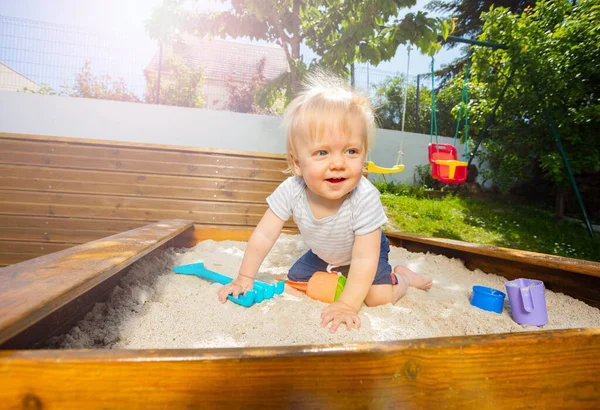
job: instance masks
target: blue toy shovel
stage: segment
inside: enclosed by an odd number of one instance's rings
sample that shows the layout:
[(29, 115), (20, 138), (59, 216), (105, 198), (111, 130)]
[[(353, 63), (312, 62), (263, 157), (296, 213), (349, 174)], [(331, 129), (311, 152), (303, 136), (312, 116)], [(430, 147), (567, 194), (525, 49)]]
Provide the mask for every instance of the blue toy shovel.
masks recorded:
[[(245, 295), (241, 293), (236, 299), (232, 295), (228, 295), (228, 299), (235, 303), (245, 307), (250, 307), (255, 303), (259, 303), (266, 299), (270, 299), (276, 294), (282, 294), (284, 290), (284, 281), (277, 282), (276, 284), (268, 284), (264, 282), (255, 281), (253, 289), (247, 291)], [(223, 285), (230, 283), (233, 279), (229, 277), (207, 269), (204, 266), (203, 262), (178, 266), (174, 267), (174, 272), (181, 274), (193, 275), (210, 280)]]

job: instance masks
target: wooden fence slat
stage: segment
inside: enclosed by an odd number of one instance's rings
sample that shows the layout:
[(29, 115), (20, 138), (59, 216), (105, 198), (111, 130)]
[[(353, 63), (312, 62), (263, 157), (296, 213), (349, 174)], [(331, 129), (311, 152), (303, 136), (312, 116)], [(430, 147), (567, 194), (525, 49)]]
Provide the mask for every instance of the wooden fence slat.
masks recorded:
[(15, 190), (26, 190), (30, 191), (117, 195), (157, 198), (188, 199), (200, 200), (208, 198), (215, 201), (227, 201), (265, 203), (265, 199), (279, 184), (259, 181), (251, 181), (227, 180), (210, 178), (152, 175), (147, 175), (132, 173), (76, 170), (70, 169), (57, 169), (42, 167), (0, 165), (0, 188)]
[(241, 151), (237, 150), (186, 146), (150, 143), (132, 142), (128, 141), (108, 140), (68, 137), (0, 132), (0, 139), (15, 141), (25, 141), (39, 143), (47, 143), (49, 142), (92, 146), (97, 147), (136, 149), (160, 151), (167, 151), (186, 152), (218, 155), (231, 156), (242, 158), (280, 160), (286, 155), (264, 152)]
[(193, 176), (239, 179), (251, 179), (275, 182), (284, 180), (285, 174), (280, 170), (265, 170), (259, 167), (253, 168), (245, 168), (233, 165), (225, 167), (218, 165), (206, 165), (202, 164), (188, 165), (178, 163), (150, 162), (145, 161), (78, 157), (73, 157), (60, 155), (19, 152), (0, 151), (0, 164), (26, 165), (44, 167), (96, 170), (145, 173), (154, 174)]
[(82, 143), (75, 139), (71, 142), (39, 141), (15, 140), (0, 137), (0, 150), (8, 152), (47, 154), (77, 158), (96, 158), (126, 161), (127, 160), (154, 163), (173, 163), (185, 165), (209, 165), (223, 167), (232, 167), (280, 171), (286, 167), (283, 154), (276, 158), (260, 158), (249, 156), (232, 155), (209, 152), (199, 149), (195, 152), (185, 151), (177, 149), (160, 149), (149, 144), (145, 149), (123, 146), (101, 146)]
[[(256, 226), (263, 214), (227, 213), (158, 209), (133, 209), (121, 208), (115, 209), (107, 207), (95, 207), (91, 208), (84, 206), (29, 204), (9, 204), (0, 202), (0, 211), (7, 214), (22, 215), (48, 216), (52, 215), (62, 217), (91, 217), (101, 219), (120, 219), (124, 221), (138, 221), (153, 222), (164, 218), (180, 219), (186, 216), (199, 224), (214, 224), (250, 226)], [(292, 222), (287, 222), (287, 226), (293, 227)]]
[(83, 195), (62, 193), (47, 193), (16, 191), (8, 191), (0, 189), (0, 211), (11, 204), (41, 204), (50, 208), (50, 214), (54, 207), (67, 206), (74, 206), (89, 207), (92, 213), (92, 208), (106, 209), (115, 214), (124, 209), (145, 213), (168, 212), (173, 211), (177, 212), (202, 213), (223, 213), (257, 215), (263, 215), (267, 208), (266, 204), (221, 203), (212, 201), (195, 201), (155, 198)]
[(5, 241), (0, 241), (0, 254), (14, 253), (25, 254), (29, 254), (37, 256), (62, 250), (75, 245), (74, 243), (64, 244), (66, 243), (28, 242)]
[(3, 227), (0, 223), (0, 241), (32, 241), (52, 243), (74, 243), (78, 244), (92, 241), (121, 232), (120, 230), (111, 231), (77, 230), (55, 228), (51, 229), (29, 228), (23, 228)]
[(55, 230), (59, 229), (72, 230), (95, 231), (102, 232), (119, 233), (127, 230), (136, 229), (147, 224), (141, 221), (118, 221), (78, 218), (46, 217), (42, 216), (36, 217), (32, 216), (10, 215), (0, 215), (0, 227), (9, 229), (11, 228), (34, 229), (44, 230), (45, 229)]

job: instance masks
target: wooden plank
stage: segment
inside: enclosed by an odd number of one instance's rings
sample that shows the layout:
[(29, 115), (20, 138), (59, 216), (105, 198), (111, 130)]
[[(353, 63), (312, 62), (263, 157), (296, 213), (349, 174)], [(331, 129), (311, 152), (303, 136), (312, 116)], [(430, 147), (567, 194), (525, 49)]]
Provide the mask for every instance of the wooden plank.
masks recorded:
[(600, 329), (573, 329), (541, 332), (427, 339), (381, 343), (319, 346), (219, 349), (162, 350), (10, 351), (0, 352), (0, 401), (9, 408), (60, 408), (64, 409), (97, 408), (157, 409), (164, 408), (365, 408), (387, 409), (458, 408), (510, 409), (523, 408), (596, 408), (600, 400)]
[(143, 226), (146, 222), (118, 221), (91, 219), (48, 217), (41, 217), (6, 215), (0, 215), (0, 241), (7, 241), (69, 243), (80, 244)]
[(225, 149), (192, 147), (176, 145), (161, 144), (118, 141), (57, 136), (25, 134), (0, 132), (0, 139), (22, 141), (33, 141), (46, 143), (51, 142), (58, 142), (68, 144), (72, 144), (89, 145), (103, 147), (114, 147), (150, 149), (163, 151), (168, 150), (196, 153), (206, 153), (244, 157), (249, 157), (255, 159), (273, 159), (278, 160), (285, 159), (285, 154), (278, 154), (262, 152), (241, 151)]
[[(181, 235), (177, 238), (182, 247), (192, 247), (202, 241), (206, 240), (223, 241), (227, 240), (238, 241), (248, 241), (253, 231), (253, 230), (246, 227), (232, 227), (228, 228), (221, 226), (215, 226), (195, 225), (195, 229), (187, 235)], [(299, 232), (297, 228), (286, 228), (281, 232), (284, 234), (298, 234)]]
[[(0, 148), (6, 152), (48, 154), (72, 157), (97, 158), (151, 162), (177, 163), (187, 165), (195, 165), (200, 164), (226, 167), (237, 166), (243, 168), (254, 168), (259, 167), (266, 170), (274, 170), (281, 171), (285, 166), (285, 156), (281, 155), (277, 158), (260, 158), (256, 156), (224, 154), (209, 152), (199, 149), (195, 152), (183, 151), (179, 149), (157, 149), (151, 144), (142, 149), (131, 146), (104, 146), (93, 144), (82, 144), (77, 139), (69, 143), (49, 141), (35, 141), (13, 140), (0, 138)], [(161, 153), (157, 158), (157, 151)]]
[(76, 245), (77, 244), (61, 243), (29, 242), (5, 241), (0, 241), (0, 254), (13, 253), (28, 254), (38, 256), (53, 252), (57, 252)]
[(96, 286), (177, 235), (192, 227), (192, 222), (184, 220), (174, 220), (160, 222), (91, 242), (0, 269), (0, 344), (11, 338)]
[(501, 259), (533, 264), (546, 267), (572, 271), (575, 272), (600, 277), (600, 263), (596, 262), (570, 258), (519, 250), (472, 243), (449, 239), (429, 237), (418, 235), (395, 232), (386, 232), (387, 236), (402, 241), (425, 244), (477, 254), (491, 256)]
[(0, 165), (0, 188), (4, 189), (17, 190), (105, 195), (117, 195), (156, 198), (189, 199), (200, 200), (209, 198), (214, 201), (265, 203), (265, 198), (278, 187), (279, 182), (270, 182), (246, 180), (231, 180), (215, 178), (188, 177), (116, 172), (94, 171), (40, 167), (5, 165)]
[(79, 217), (103, 219), (118, 219), (156, 221), (162, 219), (193, 219), (196, 223), (242, 225), (255, 226), (267, 209), (267, 204), (251, 204), (223, 203), (211, 201), (197, 201), (175, 200), (155, 198), (142, 198), (111, 196), (102, 196), (67, 194), (57, 194), (0, 190), (0, 214), (11, 215), (57, 216), (66, 217)]
[[(0, 267), (5, 267), (14, 264), (26, 261), (31, 259), (36, 256), (34, 256), (26, 254), (4, 254), (0, 255)], [(40, 255), (38, 256), (42, 256), (44, 255)]]
[(28, 229), (37, 229), (42, 230), (46, 229), (55, 230), (60, 229), (105, 232), (111, 234), (118, 233), (144, 226), (146, 223), (139, 221), (118, 221), (78, 218), (42, 217), (11, 215), (0, 215), (0, 235), (3, 229), (19, 228)]
[[(3, 228), (0, 223), (0, 243), (8, 241), (15, 242), (33, 242), (56, 243), (68, 243), (79, 244), (93, 241), (114, 234), (119, 233), (119, 231), (112, 232), (102, 231), (80, 230), (58, 229), (20, 228)], [(122, 231), (128, 230), (124, 228)]]
[(485, 272), (498, 274), (510, 280), (523, 277), (542, 280), (547, 288), (557, 292), (561, 292), (581, 300), (592, 306), (600, 308), (600, 263), (516, 250), (476, 244), (447, 239), (423, 237), (418, 235), (405, 234), (386, 232), (391, 244), (396, 246), (400, 246), (412, 252), (429, 252), (463, 260), (466, 267), (473, 270), (480, 269)]
[[(282, 168), (274, 170), (265, 169), (258, 163), (244, 167), (239, 164), (234, 164), (229, 166), (200, 164), (188, 165), (176, 162), (172, 163), (114, 159), (87, 157), (75, 157), (63, 155), (22, 152), (0, 151), (0, 164), (23, 165), (45, 167), (129, 172), (170, 175), (196, 176), (241, 179), (251, 179), (275, 182), (284, 180), (285, 175)], [(156, 153), (157, 158), (163, 153)]]

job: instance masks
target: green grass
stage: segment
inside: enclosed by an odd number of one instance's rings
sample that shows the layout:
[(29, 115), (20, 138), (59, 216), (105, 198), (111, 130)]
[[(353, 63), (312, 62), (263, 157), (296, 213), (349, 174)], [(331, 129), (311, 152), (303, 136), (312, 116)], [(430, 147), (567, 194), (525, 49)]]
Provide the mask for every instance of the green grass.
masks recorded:
[(587, 231), (580, 223), (556, 219), (552, 213), (529, 206), (519, 205), (508, 200), (448, 195), (441, 198), (429, 198), (422, 189), (404, 185), (399, 186), (376, 184), (382, 193), (381, 198), (391, 224), (401, 232), (437, 237), (523, 250), (587, 260), (600, 261), (600, 234), (596, 232), (596, 244), (592, 241)]

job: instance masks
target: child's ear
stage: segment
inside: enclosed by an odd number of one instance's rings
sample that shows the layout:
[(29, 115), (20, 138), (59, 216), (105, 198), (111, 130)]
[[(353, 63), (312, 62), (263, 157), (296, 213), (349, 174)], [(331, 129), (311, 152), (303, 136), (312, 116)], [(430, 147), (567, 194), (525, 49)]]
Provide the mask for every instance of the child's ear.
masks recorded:
[(294, 174), (300, 177), (302, 177), (301, 169), (300, 168), (298, 159), (293, 155), (295, 154), (290, 154), (292, 161)]

